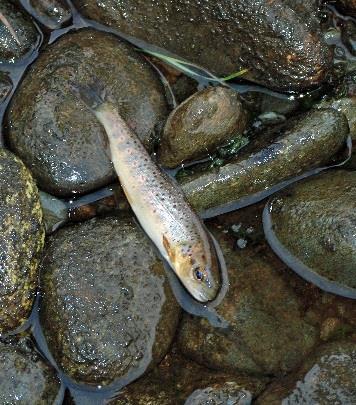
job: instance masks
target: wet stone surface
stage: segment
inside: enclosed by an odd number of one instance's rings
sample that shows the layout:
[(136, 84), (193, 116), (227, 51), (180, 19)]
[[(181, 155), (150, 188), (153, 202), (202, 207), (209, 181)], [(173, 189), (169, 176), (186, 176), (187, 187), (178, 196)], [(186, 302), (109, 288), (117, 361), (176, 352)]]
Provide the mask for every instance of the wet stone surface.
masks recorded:
[(29, 3), (35, 13), (36, 17), (39, 21), (43, 25), (50, 29), (58, 29), (65, 25), (69, 24), (72, 17), (71, 11), (66, 1), (64, 0), (30, 0)]
[(2, 72), (0, 72), (0, 103), (5, 100), (5, 98), (9, 95), (11, 91), (13, 86), (12, 82), (10, 78), (6, 73)]
[(233, 90), (222, 87), (210, 87), (194, 94), (177, 107), (169, 116), (167, 121), (161, 138), (159, 154), (161, 165), (168, 167), (176, 167), (182, 162), (196, 159), (205, 156), (216, 149), (216, 147), (225, 143), (243, 133), (247, 124), (247, 113), (244, 109), (237, 93)]
[(29, 172), (20, 160), (11, 153), (0, 148), (0, 335), (15, 329), (23, 323), (29, 315), (34, 301), (38, 280), (38, 263), (44, 240), (44, 230), (42, 222), (42, 213), (37, 188)]
[(340, 405), (353, 404), (356, 397), (356, 341), (349, 340), (330, 343), (320, 348), (315, 355), (305, 361), (300, 370), (284, 379), (270, 386), (257, 401), (256, 404), (260, 405), (295, 404), (305, 403), (308, 404), (316, 403), (321, 404), (336, 404)]
[[(183, 357), (173, 348), (172, 352), (168, 354), (158, 367), (145, 377), (132, 384), (124, 389), (117, 398), (113, 400), (110, 404), (121, 405), (170, 405), (174, 402), (175, 405), (191, 404), (217, 404), (226, 405), (226, 401), (236, 397), (250, 399), (257, 396), (264, 389), (267, 379), (228, 374), (214, 371), (203, 367)], [(251, 402), (236, 402), (236, 404), (246, 405)], [(221, 402), (216, 402), (218, 398)]]
[(60, 368), (76, 381), (91, 384), (107, 385), (117, 380), (129, 382), (131, 377), (141, 375), (150, 367), (158, 363), (166, 353), (175, 333), (180, 311), (167, 282), (162, 264), (158, 259), (152, 246), (140, 229), (132, 221), (110, 217), (103, 219), (94, 219), (78, 225), (59, 230), (50, 240), (46, 250), (42, 270), (42, 286), (44, 296), (40, 314), (41, 321), (49, 348)]
[[(327, 97), (315, 106), (315, 108), (332, 108), (338, 111), (343, 113), (347, 118), (351, 136), (355, 145), (356, 139), (356, 71), (351, 71), (344, 77), (342, 82), (336, 87), (334, 94)], [(356, 152), (354, 147), (350, 161), (348, 162), (348, 166), (355, 169), (356, 167)]]
[(216, 385), (195, 391), (190, 395), (184, 405), (199, 405), (209, 403), (217, 404), (222, 405), (226, 404), (231, 403), (235, 405), (250, 405), (252, 402), (252, 396), (250, 392), (243, 389), (237, 384), (233, 382), (226, 382), (226, 384)]
[(344, 147), (349, 130), (345, 115), (331, 109), (311, 111), (288, 122), (286, 126), (263, 135), (245, 148), (234, 158), (226, 164), (217, 168), (207, 169), (200, 173), (198, 169), (194, 174), (188, 174), (181, 178), (182, 188), (189, 201), (198, 212), (207, 211), (214, 214), (216, 210), (226, 206), (233, 202), (262, 193), (281, 182), (301, 174), (315, 167), (326, 164), (334, 154)]
[(352, 15), (352, 16), (356, 17), (356, 0), (338, 0), (337, 2), (341, 10)]
[(356, 25), (355, 21), (350, 20), (346, 20), (343, 24), (342, 29), (341, 27), (342, 36), (342, 40), (345, 45), (353, 56), (356, 56)]
[(331, 339), (341, 339), (352, 334), (356, 326), (356, 307), (353, 300), (336, 295), (327, 293), (311, 283), (306, 281), (290, 269), (278, 257), (273, 251), (265, 238), (262, 220), (263, 212), (265, 207), (266, 201), (208, 220), (221, 231), (230, 242), (237, 252), (242, 255), (247, 250), (249, 256), (254, 252), (255, 257), (262, 258), (270, 264), (279, 273), (280, 277), (284, 279), (287, 286), (293, 290), (301, 306), (301, 315), (306, 322), (314, 326), (319, 332), (319, 337), (320, 341), (327, 341)]
[(0, 66), (4, 64), (11, 64), (16, 63), (33, 52), (39, 45), (41, 38), (40, 34), (33, 23), (30, 17), (19, 7), (7, 0), (2, 0), (0, 4)]
[[(272, 198), (269, 204), (270, 219), (272, 228), (266, 227), (267, 237), (276, 252), (282, 260), (288, 260), (286, 255), (290, 254), (296, 258), (298, 262), (290, 265), (303, 277), (330, 292), (356, 298), (356, 172), (349, 172), (341, 171), (328, 172), (301, 182), (283, 191)], [(268, 237), (271, 233), (275, 236), (277, 243)], [(304, 269), (298, 263), (305, 265), (308, 269)], [(281, 243), (282, 249), (277, 248)], [(283, 254), (285, 248), (288, 253)]]
[(210, 228), (220, 244), (224, 255), (228, 271), (230, 286), (225, 299), (216, 307), (217, 313), (229, 323), (228, 329), (214, 328), (204, 319), (185, 314), (181, 326), (178, 337), (179, 348), (186, 355), (201, 364), (213, 369), (264, 375), (280, 375), (293, 369), (317, 342), (317, 329), (304, 319), (302, 309), (302, 302), (281, 272), (281, 263), (273, 261), (251, 245), (240, 249), (231, 237), (220, 228)]
[(212, 1), (201, 2), (197, 0), (186, 2), (185, 0), (160, 2), (143, 0), (133, 0), (122, 2), (111, 0), (105, 2), (94, 0), (75, 0), (74, 3), (85, 16), (172, 52), (179, 56), (208, 68), (219, 75), (227, 75), (237, 71), (241, 67), (250, 69), (247, 77), (264, 85), (281, 90), (300, 90), (319, 83), (323, 80), (330, 66), (331, 54), (322, 39), (314, 7), (310, 7), (310, 2), (293, 2), (261, 0), (249, 0), (227, 1), (222, 4)]
[(0, 373), (0, 402), (3, 404), (12, 404), (16, 403), (37, 405), (48, 404), (52, 404), (56, 398), (60, 387), (59, 381), (56, 377), (53, 370), (48, 366), (30, 346), (26, 347), (24, 343), (18, 344), (13, 343), (5, 344), (0, 341), (0, 360), (1, 364)]
[(125, 120), (147, 147), (151, 146), (157, 129), (166, 115), (166, 103), (163, 96), (161, 84), (149, 65), (130, 47), (112, 35), (88, 29), (84, 29), (64, 36), (44, 51), (32, 66), (11, 101), (8, 124), (8, 140), (12, 149), (21, 157), (31, 169), (41, 189), (56, 195), (69, 195), (74, 192), (87, 192), (107, 184), (117, 177), (108, 156), (106, 134), (92, 112), (72, 93), (71, 83), (92, 85), (98, 82), (104, 86), (110, 101), (116, 105)]

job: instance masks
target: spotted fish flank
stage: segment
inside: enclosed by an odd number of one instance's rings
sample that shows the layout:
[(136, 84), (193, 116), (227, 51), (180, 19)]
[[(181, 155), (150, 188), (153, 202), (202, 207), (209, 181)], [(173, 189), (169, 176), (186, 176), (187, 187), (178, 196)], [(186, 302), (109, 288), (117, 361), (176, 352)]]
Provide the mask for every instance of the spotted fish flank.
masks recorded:
[(180, 189), (161, 170), (152, 160), (134, 132), (129, 127), (121, 117), (115, 106), (103, 99), (98, 91), (85, 87), (80, 87), (73, 85), (74, 89), (92, 110), (105, 129), (109, 140), (111, 158), (123, 189), (128, 200), (142, 227), (172, 268), (182, 283), (195, 299), (201, 302), (211, 301), (217, 296), (220, 286), (219, 265), (214, 246), (200, 219), (189, 205)]

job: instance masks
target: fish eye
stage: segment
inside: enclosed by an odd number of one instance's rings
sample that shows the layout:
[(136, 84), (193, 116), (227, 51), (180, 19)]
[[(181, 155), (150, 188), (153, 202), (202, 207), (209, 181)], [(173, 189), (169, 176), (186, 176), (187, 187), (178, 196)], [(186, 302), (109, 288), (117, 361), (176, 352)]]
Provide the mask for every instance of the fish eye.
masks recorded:
[(197, 269), (192, 270), (194, 271), (194, 275), (195, 277), (198, 281), (202, 281), (204, 277), (203, 271), (202, 273), (199, 269), (199, 268)]

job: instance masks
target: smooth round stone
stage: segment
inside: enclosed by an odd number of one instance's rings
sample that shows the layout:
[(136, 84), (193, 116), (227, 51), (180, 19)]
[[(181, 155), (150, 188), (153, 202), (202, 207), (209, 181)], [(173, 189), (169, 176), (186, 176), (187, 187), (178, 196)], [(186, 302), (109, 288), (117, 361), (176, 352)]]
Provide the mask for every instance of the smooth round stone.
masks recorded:
[(41, 322), (50, 351), (59, 366), (66, 374), (77, 382), (100, 385), (114, 384), (118, 388), (124, 386), (160, 361), (166, 353), (175, 333), (180, 311), (168, 284), (163, 266), (157, 255), (153, 246), (144, 234), (131, 220), (110, 217), (101, 219), (95, 219), (73, 226), (61, 229), (50, 238), (42, 268), (42, 279), (43, 299), (40, 314)]
[(15, 329), (24, 323), (28, 317), (32, 308), (38, 284), (38, 265), (44, 241), (44, 228), (42, 218), (42, 212), (37, 188), (30, 173), (21, 161), (10, 152), (4, 149), (0, 149), (0, 334), (6, 333)]
[(353, 340), (345, 341), (333, 342), (321, 347), (316, 354), (307, 359), (299, 370), (286, 378), (273, 384), (257, 399), (256, 404), (261, 405), (298, 404), (319, 404), (332, 405), (336, 404), (345, 405), (350, 405), (354, 404), (356, 396), (356, 342)]
[(21, 8), (7, 0), (2, 0), (0, 3), (0, 66), (3, 64), (12, 64), (23, 61), (23, 59), (31, 54), (39, 47), (41, 40), (41, 36), (29, 16), (22, 11)]
[(329, 292), (356, 299), (356, 172), (339, 171), (325, 173), (296, 184), (277, 195), (269, 203), (265, 210), (265, 230), (267, 239), (278, 256), (291, 268), (308, 281)]
[(117, 108), (125, 120), (147, 147), (151, 148), (156, 131), (166, 117), (166, 102), (162, 93), (162, 86), (149, 64), (131, 47), (113, 35), (89, 29), (85, 29), (66, 34), (53, 44), (48, 46), (28, 71), (12, 99), (8, 116), (8, 140), (11, 147), (25, 162), (31, 169), (41, 189), (55, 195), (66, 196), (76, 193), (88, 192), (110, 183), (117, 177), (109, 157), (106, 134), (104, 129), (90, 109), (74, 94), (72, 86), (76, 84), (105, 88), (108, 98)]
[(0, 343), (0, 360), (1, 364), (0, 373), (0, 402), (3, 404), (31, 404), (35, 405), (52, 404), (57, 397), (60, 388), (60, 384), (52, 369), (41, 359), (35, 350), (28, 347), (22, 347), (22, 345)]
[(210, 87), (194, 94), (172, 111), (168, 118), (164, 128), (160, 143), (159, 156), (161, 164), (168, 167), (175, 167), (185, 161), (193, 160), (207, 155), (215, 150), (217, 146), (223, 145), (233, 138), (241, 136), (247, 125), (247, 113), (244, 109), (236, 91), (222, 87)]

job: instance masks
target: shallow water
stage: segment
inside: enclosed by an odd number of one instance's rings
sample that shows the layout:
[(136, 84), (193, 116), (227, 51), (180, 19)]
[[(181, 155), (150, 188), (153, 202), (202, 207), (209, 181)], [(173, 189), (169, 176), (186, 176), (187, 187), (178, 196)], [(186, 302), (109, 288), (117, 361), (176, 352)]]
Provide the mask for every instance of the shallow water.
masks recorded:
[[(57, 399), (59, 405), (62, 401), (64, 390), (68, 388), (77, 404), (100, 404), (112, 397), (123, 387), (140, 376), (145, 369), (139, 369), (125, 379), (116, 382), (108, 387), (94, 387), (76, 384), (59, 369), (48, 349), (39, 321), (38, 310), (40, 303), (40, 296), (38, 295), (31, 317), (25, 325), (13, 333), (18, 333), (26, 329), (30, 330), (39, 351), (56, 369), (63, 385)], [(13, 88), (10, 94), (0, 106), (0, 144), (4, 147), (3, 129), (3, 122), (6, 109), (11, 98), (28, 67), (38, 56), (44, 46), (51, 43), (69, 31), (85, 27), (91, 27), (118, 35), (137, 47), (148, 47), (154, 50), (160, 50), (159, 48), (151, 46), (142, 41), (108, 28), (100, 24), (89, 21), (83, 18), (69, 1), (73, 14), (73, 23), (68, 27), (53, 31), (37, 29), (41, 32), (41, 39), (35, 52), (16, 66), (1, 66), (1, 70), (9, 73), (13, 84)], [(214, 326), (225, 328), (228, 332), (228, 326), (225, 320), (221, 319), (212, 306), (199, 306), (186, 292), (170, 270), (166, 271), (177, 300), (187, 312), (200, 316), (206, 317)], [(246, 201), (239, 201), (230, 206), (218, 208), (201, 214), (203, 218), (212, 217), (253, 204), (294, 182), (327, 169), (329, 167), (316, 169), (280, 184), (258, 195), (249, 197)], [(319, 89), (303, 94), (286, 94), (278, 93), (254, 84), (239, 81), (238, 83), (231, 83), (230, 86), (241, 94), (253, 92), (264, 93), (280, 99), (302, 99), (308, 97), (312, 98), (314, 93), (318, 93)], [(113, 195), (113, 188), (109, 186), (90, 194), (66, 200), (68, 211)], [(342, 50), (340, 61), (356, 59), (337, 38), (329, 40)], [(333, 15), (333, 23), (336, 28), (339, 20), (351, 18), (343, 16), (330, 6), (330, 11)], [(21, 0), (23, 7), (31, 13), (28, 0)], [(225, 278), (224, 283), (225, 288), (218, 299), (222, 300), (229, 282)], [(196, 77), (198, 81), (197, 86), (205, 86), (207, 82)], [(222, 269), (226, 277), (226, 269)], [(174, 175), (176, 170), (169, 172)], [(148, 357), (146, 364), (150, 361)], [(350, 151), (350, 141), (348, 147)]]

